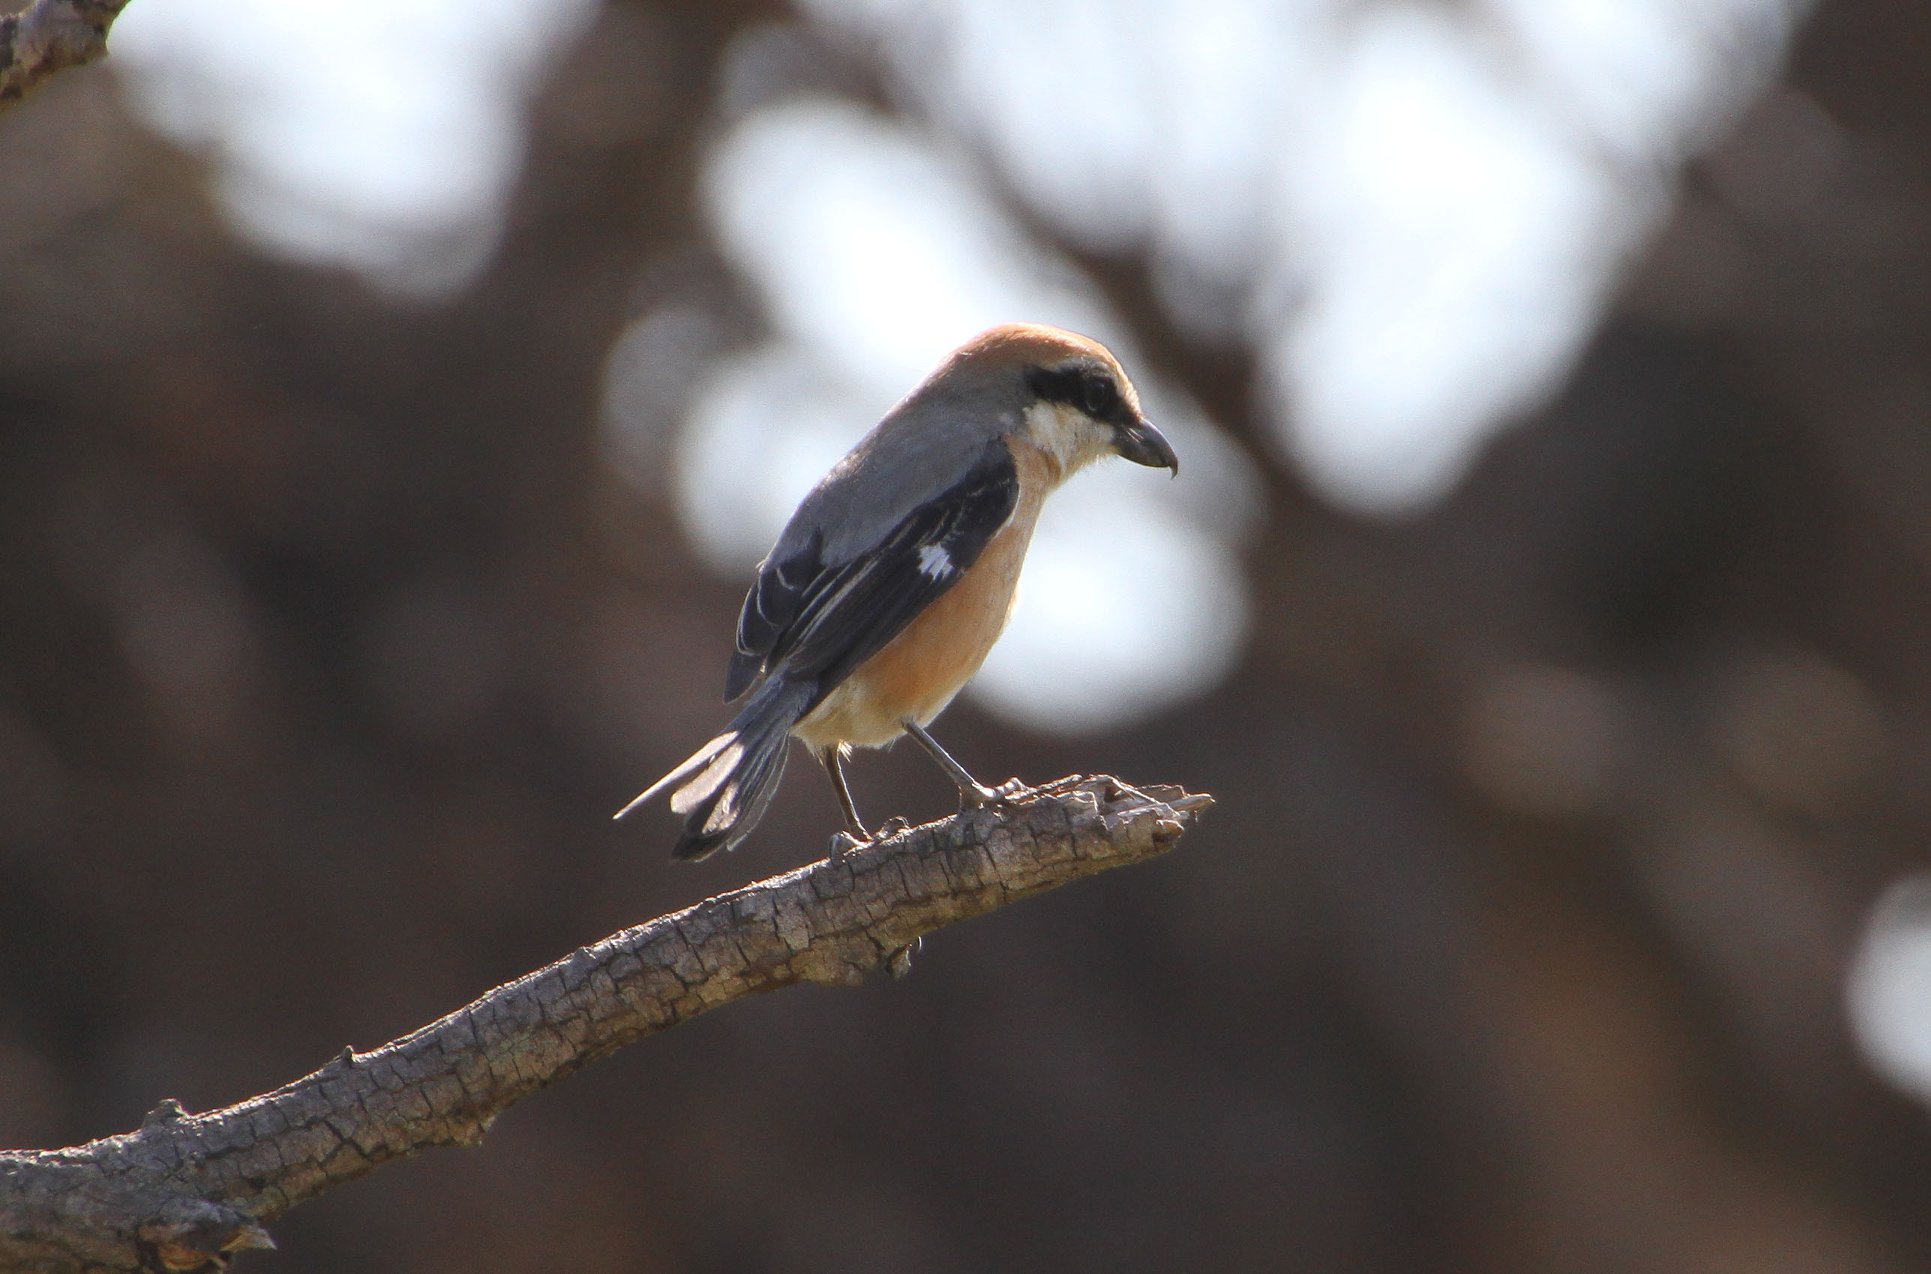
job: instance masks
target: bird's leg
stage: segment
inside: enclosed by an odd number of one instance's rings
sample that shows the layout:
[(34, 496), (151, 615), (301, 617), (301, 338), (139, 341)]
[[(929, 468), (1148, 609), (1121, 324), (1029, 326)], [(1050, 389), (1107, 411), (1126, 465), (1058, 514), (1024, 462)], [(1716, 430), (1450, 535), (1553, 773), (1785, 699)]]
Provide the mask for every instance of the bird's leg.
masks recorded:
[(846, 823), (846, 830), (833, 838), (831, 857), (837, 857), (851, 847), (870, 842), (873, 838), (865, 826), (857, 811), (842, 769), (842, 758), (837, 744), (816, 750), (815, 754), (829, 777)]
[(904, 729), (932, 758), (953, 781), (959, 790), (962, 807), (980, 807), (1001, 803), (1028, 789), (1016, 778), (994, 789), (981, 783), (939, 744), (925, 728), (909, 718), (902, 722)]

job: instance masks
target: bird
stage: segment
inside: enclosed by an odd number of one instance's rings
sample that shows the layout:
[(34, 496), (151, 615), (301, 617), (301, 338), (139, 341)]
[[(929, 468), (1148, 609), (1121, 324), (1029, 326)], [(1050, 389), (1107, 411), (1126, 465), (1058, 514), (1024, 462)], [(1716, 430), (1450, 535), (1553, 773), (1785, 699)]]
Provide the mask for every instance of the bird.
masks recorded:
[(671, 857), (691, 861), (737, 845), (754, 829), (781, 782), (791, 738), (799, 740), (828, 774), (852, 843), (874, 839), (856, 810), (842, 765), (854, 748), (881, 748), (909, 735), (957, 785), (963, 807), (991, 805), (1015, 795), (1016, 785), (989, 789), (948, 753), (927, 729), (977, 671), (1007, 624), (1024, 560), (1044, 500), (1073, 474), (1109, 454), (1178, 475), (1179, 461), (1167, 438), (1146, 418), (1134, 386), (1114, 355), (1095, 339), (1043, 324), (1015, 323), (989, 328), (956, 349), (849, 451), (803, 499), (763, 561), (742, 605), (725, 681), (725, 701), (744, 700), (728, 727), (615, 814), (620, 820), (669, 790), (671, 810), (686, 820)]

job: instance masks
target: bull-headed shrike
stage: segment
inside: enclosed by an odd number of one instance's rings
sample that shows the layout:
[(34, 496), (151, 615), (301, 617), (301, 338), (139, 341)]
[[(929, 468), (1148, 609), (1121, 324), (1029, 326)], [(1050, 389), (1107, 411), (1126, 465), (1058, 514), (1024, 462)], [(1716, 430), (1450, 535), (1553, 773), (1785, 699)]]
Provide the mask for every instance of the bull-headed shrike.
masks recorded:
[(853, 839), (871, 840), (852, 800), (841, 765), (853, 747), (881, 747), (908, 733), (956, 783), (965, 804), (987, 804), (1003, 795), (980, 783), (925, 730), (979, 668), (1008, 621), (1023, 561), (1044, 499), (1075, 472), (1107, 454), (1179, 472), (1169, 441), (1143, 417), (1136, 391), (1112, 354), (1090, 338), (1048, 326), (1015, 323), (988, 330), (956, 350), (847, 454), (803, 500), (763, 563), (743, 605), (726, 680), (726, 700), (749, 694), (730, 726), (620, 811), (619, 819), (665, 791), (686, 824), (672, 857), (693, 860), (739, 843), (757, 824), (781, 781), (790, 737), (798, 738), (826, 769)]

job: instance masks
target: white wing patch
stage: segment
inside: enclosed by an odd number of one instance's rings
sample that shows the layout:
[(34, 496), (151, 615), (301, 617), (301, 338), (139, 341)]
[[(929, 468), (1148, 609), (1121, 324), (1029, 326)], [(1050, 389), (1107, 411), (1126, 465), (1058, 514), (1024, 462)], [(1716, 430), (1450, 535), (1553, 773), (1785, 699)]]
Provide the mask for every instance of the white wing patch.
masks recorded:
[(952, 560), (943, 546), (935, 545), (925, 545), (920, 548), (918, 556), (919, 570), (928, 577), (935, 580), (942, 579), (954, 570)]

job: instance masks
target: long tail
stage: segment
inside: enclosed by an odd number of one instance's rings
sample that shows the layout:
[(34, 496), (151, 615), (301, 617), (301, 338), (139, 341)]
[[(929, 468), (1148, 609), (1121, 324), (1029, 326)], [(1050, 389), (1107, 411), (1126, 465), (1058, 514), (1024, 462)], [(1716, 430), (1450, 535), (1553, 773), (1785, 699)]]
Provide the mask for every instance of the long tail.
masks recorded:
[(669, 805), (675, 813), (686, 816), (684, 832), (671, 852), (674, 859), (698, 860), (721, 848), (729, 850), (746, 837), (759, 821), (782, 780), (790, 730), (810, 707), (814, 686), (766, 683), (745, 706), (730, 726), (614, 815), (623, 818), (664, 791), (674, 789)]

